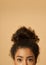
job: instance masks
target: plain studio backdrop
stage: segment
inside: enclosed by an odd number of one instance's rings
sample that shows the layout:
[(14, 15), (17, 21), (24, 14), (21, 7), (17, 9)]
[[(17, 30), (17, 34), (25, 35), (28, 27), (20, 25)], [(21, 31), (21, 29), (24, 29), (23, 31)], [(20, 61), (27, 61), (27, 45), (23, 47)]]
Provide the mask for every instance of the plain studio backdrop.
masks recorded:
[(35, 30), (36, 34), (39, 36), (40, 40), (39, 44), (40, 48), (40, 54), (38, 60), (37, 65), (46, 65), (46, 0), (0, 0), (0, 65), (14, 65), (13, 61), (9, 55), (10, 53), (10, 49), (12, 45), (11, 38), (12, 34), (20, 27), (22, 26), (26, 26), (27, 28), (30, 27)]

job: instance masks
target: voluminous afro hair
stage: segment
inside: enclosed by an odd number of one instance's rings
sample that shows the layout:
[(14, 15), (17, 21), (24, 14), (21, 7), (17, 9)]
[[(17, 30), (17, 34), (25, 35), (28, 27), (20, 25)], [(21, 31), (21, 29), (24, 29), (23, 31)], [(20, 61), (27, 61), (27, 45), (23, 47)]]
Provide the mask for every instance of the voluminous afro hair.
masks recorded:
[(25, 27), (22, 27), (18, 29), (13, 35), (11, 40), (12, 40), (14, 44), (12, 46), (10, 52), (11, 52), (11, 56), (14, 60), (15, 58), (15, 54), (17, 50), (17, 49), (22, 48), (30, 48), (34, 54), (36, 62), (37, 60), (37, 58), (39, 54), (39, 47), (37, 43), (39, 42), (39, 38), (38, 37), (35, 33), (34, 30), (29, 29)]

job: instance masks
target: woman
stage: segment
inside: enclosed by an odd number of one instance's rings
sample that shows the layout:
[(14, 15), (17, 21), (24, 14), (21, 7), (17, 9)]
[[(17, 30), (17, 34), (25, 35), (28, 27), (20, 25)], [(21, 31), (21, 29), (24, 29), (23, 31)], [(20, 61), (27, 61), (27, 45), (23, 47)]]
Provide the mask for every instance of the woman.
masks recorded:
[(37, 43), (39, 42), (39, 38), (38, 37), (35, 33), (34, 30), (29, 30), (29, 29), (25, 27), (22, 27), (20, 28), (13, 34), (12, 39), (13, 43), (14, 43), (11, 48), (10, 53), (11, 51), (11, 57), (12, 57), (14, 61), (14, 65), (36, 65), (38, 56), (39, 54), (39, 47)]

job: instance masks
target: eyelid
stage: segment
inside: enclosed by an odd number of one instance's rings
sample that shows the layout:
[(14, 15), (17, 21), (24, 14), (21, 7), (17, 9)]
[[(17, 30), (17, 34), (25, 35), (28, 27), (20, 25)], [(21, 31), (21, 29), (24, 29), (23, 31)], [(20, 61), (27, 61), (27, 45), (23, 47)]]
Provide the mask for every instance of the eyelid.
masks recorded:
[(33, 59), (33, 57), (27, 57), (27, 59)]
[(19, 59), (23, 59), (20, 57), (16, 58)]

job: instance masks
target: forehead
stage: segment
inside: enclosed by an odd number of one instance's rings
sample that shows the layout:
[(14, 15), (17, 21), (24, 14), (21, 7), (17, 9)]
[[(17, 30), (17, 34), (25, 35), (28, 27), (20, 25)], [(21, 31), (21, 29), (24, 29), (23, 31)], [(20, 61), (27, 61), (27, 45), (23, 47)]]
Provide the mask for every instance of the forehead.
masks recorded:
[(15, 57), (19, 56), (26, 57), (30, 56), (34, 56), (34, 55), (31, 49), (27, 48), (19, 48), (16, 53), (15, 56)]

